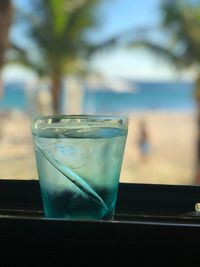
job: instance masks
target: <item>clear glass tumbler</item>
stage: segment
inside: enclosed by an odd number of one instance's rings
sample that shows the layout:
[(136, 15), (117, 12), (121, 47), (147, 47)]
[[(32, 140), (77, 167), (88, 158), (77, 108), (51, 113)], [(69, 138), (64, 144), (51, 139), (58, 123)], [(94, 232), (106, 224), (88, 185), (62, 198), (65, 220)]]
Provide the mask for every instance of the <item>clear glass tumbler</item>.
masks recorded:
[(32, 124), (32, 131), (36, 157), (40, 188), (46, 217), (57, 218), (63, 218), (75, 220), (89, 220), (112, 219), (114, 214), (118, 189), (121, 168), (124, 152), (128, 129), (128, 118), (124, 117), (110, 116), (69, 115), (68, 115), (54, 115), (50, 116), (43, 116), (35, 119)]

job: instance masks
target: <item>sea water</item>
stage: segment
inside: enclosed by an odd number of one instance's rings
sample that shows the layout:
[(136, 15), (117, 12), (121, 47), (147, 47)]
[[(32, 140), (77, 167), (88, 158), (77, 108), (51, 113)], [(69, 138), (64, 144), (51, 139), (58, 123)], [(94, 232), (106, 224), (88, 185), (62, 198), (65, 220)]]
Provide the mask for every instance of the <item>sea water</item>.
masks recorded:
[(120, 173), (127, 132), (128, 131), (116, 128), (102, 128), (87, 128), (83, 130), (77, 129), (63, 131), (58, 129), (48, 129), (48, 131), (42, 130), (34, 135), (37, 165), (40, 185), (45, 213), (47, 217), (65, 218), (72, 219), (96, 219), (111, 218), (113, 214), (116, 202)]

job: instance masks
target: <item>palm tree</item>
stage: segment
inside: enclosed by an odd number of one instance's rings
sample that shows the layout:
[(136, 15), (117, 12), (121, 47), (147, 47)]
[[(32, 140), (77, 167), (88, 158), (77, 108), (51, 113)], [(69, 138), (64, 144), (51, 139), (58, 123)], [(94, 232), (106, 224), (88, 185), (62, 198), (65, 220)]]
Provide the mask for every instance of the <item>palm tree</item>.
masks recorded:
[[(30, 14), (19, 13), (20, 20), (22, 17), (24, 22), (29, 25), (28, 37), (33, 43), (33, 48), (29, 47), (29, 51), (20, 50), (17, 45), (18, 57), (13, 59), (37, 71), (39, 75), (49, 77), (51, 81), (52, 91), (51, 89), (54, 111), (55, 113), (59, 112), (59, 101), (61, 89), (61, 82), (64, 76), (69, 75), (83, 76), (91, 73), (88, 64), (91, 57), (98, 52), (112, 48), (117, 45), (122, 47), (123, 39), (131, 34), (149, 30), (149, 28), (137, 29), (130, 28), (118, 33), (116, 36), (111, 37), (104, 41), (95, 44), (91, 42), (88, 36), (88, 31), (98, 26), (99, 22), (97, 16), (96, 17), (98, 7), (103, 0), (36, 0), (32, 2), (32, 10)], [(73, 87), (77, 88), (77, 84)]]
[(61, 88), (61, 82), (64, 75), (69, 74), (79, 74), (80, 75), (85, 73), (87, 63), (86, 58), (91, 47), (87, 34), (90, 29), (97, 26), (98, 22), (95, 11), (101, 0), (42, 0), (38, 1), (32, 1), (32, 9), (31, 14), (23, 14), (23, 17), (29, 26), (28, 37), (32, 40), (33, 48), (29, 48), (29, 51), (19, 53), (19, 60), (27, 66), (32, 68), (38, 72), (38, 74), (48, 76), (51, 81), (53, 106), (55, 112), (59, 112), (59, 100)]
[(175, 0), (173, 1), (164, 1), (161, 7), (161, 11), (163, 15), (162, 20), (162, 25), (161, 29), (164, 29), (168, 38), (168, 42), (165, 40), (163, 44), (154, 43), (150, 39), (146, 39), (134, 40), (128, 45), (131, 47), (136, 47), (139, 45), (143, 46), (157, 54), (162, 55), (169, 59), (173, 65), (179, 68), (186, 69), (192, 69), (196, 74), (195, 98), (197, 105), (197, 121), (198, 127), (197, 154), (197, 174), (194, 182), (200, 183), (200, 8), (199, 1), (183, 0)]
[[(12, 17), (12, 7), (11, 0), (1, 0), (0, 3), (0, 43), (0, 74), (5, 62), (5, 53), (9, 46), (9, 31), (11, 23)], [(2, 89), (1, 87), (1, 91), (2, 93)]]

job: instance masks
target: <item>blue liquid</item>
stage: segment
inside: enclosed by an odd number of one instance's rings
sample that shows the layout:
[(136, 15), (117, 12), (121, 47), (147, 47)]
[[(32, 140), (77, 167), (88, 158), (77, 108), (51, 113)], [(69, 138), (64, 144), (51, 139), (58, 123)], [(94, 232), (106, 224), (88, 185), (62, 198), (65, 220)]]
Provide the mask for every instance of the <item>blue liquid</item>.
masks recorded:
[(56, 130), (56, 129), (43, 130), (34, 135), (37, 165), (45, 215), (48, 217), (74, 219), (103, 219), (112, 216), (115, 207), (121, 167), (127, 131), (116, 128), (97, 128), (93, 129), (87, 128), (84, 131), (79, 129), (71, 131)]

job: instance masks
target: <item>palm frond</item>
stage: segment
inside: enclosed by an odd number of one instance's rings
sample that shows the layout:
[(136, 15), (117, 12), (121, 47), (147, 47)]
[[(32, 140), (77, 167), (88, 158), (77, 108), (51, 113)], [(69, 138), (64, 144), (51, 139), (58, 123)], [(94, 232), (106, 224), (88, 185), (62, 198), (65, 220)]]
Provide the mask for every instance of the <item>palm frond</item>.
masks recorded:
[(159, 26), (155, 25), (148, 26), (142, 27), (133, 27), (133, 26), (124, 30), (105, 40), (100, 43), (96, 44), (92, 44), (88, 45), (87, 55), (90, 57), (95, 54), (99, 52), (108, 51), (116, 47), (126, 47), (127, 42), (129, 44), (132, 37), (136, 38), (134, 39), (139, 39), (139, 37), (145, 35), (146, 33), (159, 30)]
[(16, 63), (23, 66), (27, 68), (33, 69), (39, 76), (44, 76), (48, 74), (48, 69), (40, 62), (35, 61), (37, 60), (31, 60), (30, 56), (29, 58), (29, 53), (25, 50), (14, 44), (11, 44), (11, 49), (7, 52), (6, 56), (6, 60), (7, 64)]

